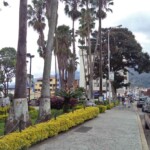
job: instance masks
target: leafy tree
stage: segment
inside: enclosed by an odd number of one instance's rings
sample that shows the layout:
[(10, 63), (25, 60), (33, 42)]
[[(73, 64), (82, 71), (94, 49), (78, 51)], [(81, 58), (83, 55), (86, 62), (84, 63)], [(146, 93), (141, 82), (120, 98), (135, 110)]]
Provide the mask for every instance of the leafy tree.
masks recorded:
[[(113, 86), (115, 91), (116, 91), (116, 89), (129, 86), (129, 83), (124, 84), (124, 75), (128, 72), (128, 68), (132, 68), (138, 72), (140, 73), (145, 72), (149, 72), (150, 70), (150, 56), (146, 53), (142, 52), (142, 48), (138, 42), (136, 41), (135, 37), (132, 33), (131, 31), (130, 31), (126, 28), (112, 28), (110, 32), (110, 52), (111, 50), (110, 65), (111, 71), (113, 71), (115, 75), (115, 79), (112, 83)], [(108, 29), (103, 29), (102, 32), (103, 38), (102, 36), (103, 55), (103, 77), (108, 78), (108, 64), (107, 60), (108, 60), (107, 56), (108, 42)], [(98, 64), (99, 66), (98, 59), (95, 64), (95, 69), (94, 74), (96, 78), (99, 76), (99, 72), (98, 74), (97, 70)], [(122, 72), (123, 72), (123, 74), (119, 73)]]
[(0, 84), (2, 85), (3, 89), (3, 90), (5, 97), (9, 94), (8, 93), (9, 82), (11, 82), (13, 77), (15, 76), (15, 72), (16, 58), (16, 51), (15, 49), (10, 47), (5, 47), (7, 48), (2, 48), (0, 51)]

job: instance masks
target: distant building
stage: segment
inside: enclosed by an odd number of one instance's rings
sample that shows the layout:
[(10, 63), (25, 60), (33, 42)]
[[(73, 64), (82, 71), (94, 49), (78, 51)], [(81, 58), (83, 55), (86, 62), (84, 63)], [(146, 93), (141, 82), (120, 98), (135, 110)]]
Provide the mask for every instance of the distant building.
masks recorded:
[[(86, 88), (86, 83), (87, 79), (84, 77), (88, 77), (88, 68), (87, 53), (84, 49), (82, 53), (82, 51), (79, 51), (80, 61), (80, 87), (82, 87)], [(108, 97), (109, 93), (108, 88), (109, 90), (108, 86), (109, 84), (107, 80), (103, 78), (102, 81), (102, 87), (103, 95), (106, 97)], [(98, 90), (99, 92), (99, 79), (95, 80), (93, 80), (93, 93), (97, 92)], [(120, 74), (124, 76), (125, 78), (124, 83), (128, 83), (129, 81), (129, 77), (128, 72), (125, 74), (124, 75), (123, 70), (120, 70)], [(127, 89), (124, 87), (117, 90), (117, 92), (118, 94), (123, 95), (127, 92), (128, 92), (128, 89)], [(110, 96), (112, 96), (112, 91), (110, 88)], [(93, 60), (93, 55), (92, 57), (92, 62)], [(83, 61), (84, 59), (84, 63), (83, 65)], [(85, 66), (85, 70), (84, 68)]]
[[(59, 79), (54, 78), (56, 77), (51, 76), (49, 81), (50, 83), (50, 94), (52, 97), (55, 93), (55, 91), (58, 87), (59, 89)], [(34, 88), (34, 96), (35, 98), (39, 98), (41, 94), (42, 84), (42, 78), (38, 79), (35, 83)]]

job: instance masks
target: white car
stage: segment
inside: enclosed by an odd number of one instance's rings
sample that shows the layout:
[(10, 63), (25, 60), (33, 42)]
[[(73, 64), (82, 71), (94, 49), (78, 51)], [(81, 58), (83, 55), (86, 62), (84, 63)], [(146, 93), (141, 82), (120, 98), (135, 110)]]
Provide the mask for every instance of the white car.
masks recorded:
[(150, 98), (147, 98), (147, 101), (146, 99), (142, 107), (142, 111), (145, 112), (150, 112)]

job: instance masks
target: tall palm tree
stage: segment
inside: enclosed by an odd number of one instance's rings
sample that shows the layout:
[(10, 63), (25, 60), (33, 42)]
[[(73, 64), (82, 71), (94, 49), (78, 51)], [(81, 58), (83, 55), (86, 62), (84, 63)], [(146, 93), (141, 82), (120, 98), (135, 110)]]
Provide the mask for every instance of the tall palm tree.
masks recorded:
[(99, 86), (99, 91), (101, 96), (103, 92), (102, 85), (103, 72), (102, 71), (102, 36), (101, 32), (102, 28), (101, 25), (102, 27), (102, 23), (101, 19), (105, 17), (106, 13), (104, 13), (104, 10), (109, 11), (111, 11), (111, 9), (107, 8), (110, 6), (108, 5), (113, 5), (113, 0), (97, 0), (97, 2), (95, 4), (99, 6), (98, 11), (99, 27), (98, 32), (99, 32), (98, 36), (99, 35), (97, 40), (96, 47), (97, 49), (97, 45), (98, 43), (100, 44), (100, 48), (98, 54), (99, 52), (99, 62), (100, 60), (99, 74), (100, 78), (99, 79), (99, 84), (100, 84)]
[(63, 0), (65, 3), (65, 9), (64, 9), (66, 14), (72, 19), (72, 38), (73, 54), (73, 64), (75, 64), (71, 67), (73, 67), (73, 72), (72, 76), (73, 80), (75, 77), (75, 73), (76, 69), (75, 67), (76, 55), (76, 51), (75, 40), (76, 42), (75, 37), (75, 22), (80, 16), (80, 11), (78, 10), (80, 2), (80, 0)]
[(54, 41), (56, 42), (55, 46), (56, 45), (55, 49), (55, 53), (57, 56), (59, 72), (60, 82), (61, 88), (65, 88), (67, 81), (67, 71), (68, 63), (68, 59), (71, 53), (70, 49), (71, 43), (71, 29), (70, 31), (69, 26), (63, 25), (57, 27), (56, 32), (55, 39), (58, 39)]
[(38, 51), (41, 57), (44, 57), (45, 55), (46, 47), (46, 43), (44, 35), (44, 30), (46, 25), (45, 23), (46, 5), (46, 1), (44, 0), (32, 0), (33, 7), (32, 5), (28, 5), (28, 21), (29, 19), (28, 24), (29, 26), (33, 27), (33, 28), (39, 35), (37, 42), (38, 46), (39, 46)]
[[(25, 128), (25, 127), (29, 125), (29, 117), (27, 100), (26, 91), (26, 82), (27, 78), (26, 67), (26, 45), (27, 27), (27, 0), (20, 0), (19, 17), (19, 35), (18, 40), (17, 57), (16, 72), (16, 76), (15, 91), (14, 98), (13, 102), (14, 110), (10, 112), (10, 116), (8, 118), (6, 125), (5, 130), (7, 133), (12, 131), (13, 128), (14, 130), (14, 126), (16, 126), (20, 128), (20, 130)], [(11, 113), (14, 112), (14, 115)], [(19, 125), (20, 123), (20, 127)]]
[(41, 94), (40, 100), (39, 115), (39, 121), (45, 121), (50, 118), (50, 113), (51, 115), (50, 108), (50, 81), (49, 83), (50, 76), (50, 72), (52, 56), (52, 52), (54, 40), (54, 36), (57, 20), (58, 1), (59, 0), (46, 0), (46, 11), (48, 22), (49, 31), (48, 32), (48, 38), (46, 47), (44, 63), (43, 78)]
[[(88, 55), (89, 55), (87, 60), (89, 60), (88, 68), (89, 80), (88, 78), (89, 82), (90, 80), (89, 89), (90, 92), (87, 93), (90, 93), (89, 97), (90, 99), (92, 95), (92, 91), (93, 71), (93, 63), (96, 56), (100, 55), (100, 58), (102, 58), (102, 54), (100, 49), (100, 51), (97, 51), (97, 47), (98, 43), (101, 43), (101, 31), (101, 18), (107, 17), (106, 16), (106, 12), (105, 14), (104, 9), (108, 11), (112, 10), (106, 7), (113, 4), (112, 1), (113, 0), (82, 0), (82, 1), (81, 5), (84, 6), (85, 10), (83, 9), (82, 9), (85, 14), (85, 17), (81, 18), (80, 24), (83, 25), (80, 27), (80, 31), (84, 29), (85, 32), (86, 30), (88, 37), (87, 35), (87, 40), (88, 46), (87, 44), (88, 50)], [(99, 33), (98, 35), (96, 44), (94, 54), (92, 54), (95, 57), (91, 58), (91, 44), (90, 42), (91, 26), (95, 25), (94, 24), (94, 22), (96, 18), (99, 18)], [(102, 68), (100, 67), (100, 74), (102, 73)], [(102, 83), (102, 77), (100, 82)], [(99, 76), (103, 77), (102, 76), (102, 75)], [(103, 90), (101, 89), (100, 89), (101, 91)], [(100, 1), (100, 5), (99, 3)], [(86, 28), (85, 26), (86, 24)], [(101, 66), (103, 65), (99, 65)], [(86, 19), (87, 18), (89, 19)], [(100, 61), (101, 63), (101, 60)]]
[(92, 98), (92, 75), (91, 71), (92, 73), (92, 68), (91, 66), (92, 62), (91, 45), (90, 37), (92, 30), (93, 27), (94, 29), (95, 21), (96, 16), (95, 16), (93, 7), (90, 3), (92, 2), (88, 0), (82, 0), (81, 3), (81, 4), (84, 8), (81, 9), (81, 17), (79, 21), (80, 21), (80, 25), (81, 25), (79, 29), (81, 31), (79, 32), (85, 33), (86, 44), (87, 52), (87, 64), (88, 62), (87, 67), (88, 65), (87, 69), (88, 83), (87, 87), (88, 91), (87, 94), (88, 92), (88, 98)]

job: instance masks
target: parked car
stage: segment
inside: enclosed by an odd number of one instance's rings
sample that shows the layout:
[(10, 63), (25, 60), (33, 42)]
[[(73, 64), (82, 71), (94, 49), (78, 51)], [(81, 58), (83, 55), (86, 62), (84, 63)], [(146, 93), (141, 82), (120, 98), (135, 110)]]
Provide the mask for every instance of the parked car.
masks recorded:
[(145, 112), (150, 112), (150, 98), (147, 98), (147, 99), (144, 103), (142, 107), (142, 111)]
[(142, 108), (143, 105), (147, 99), (146, 95), (145, 97), (140, 97), (138, 101), (137, 102), (137, 106), (138, 108)]

